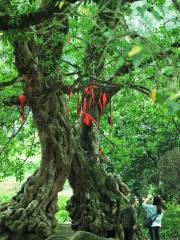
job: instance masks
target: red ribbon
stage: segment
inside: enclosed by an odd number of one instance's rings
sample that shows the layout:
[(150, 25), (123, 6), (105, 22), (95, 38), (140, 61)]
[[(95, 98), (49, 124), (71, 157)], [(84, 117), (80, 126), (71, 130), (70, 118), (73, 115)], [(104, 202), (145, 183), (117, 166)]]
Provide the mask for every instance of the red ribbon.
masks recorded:
[(73, 94), (72, 89), (70, 87), (68, 90), (68, 93), (67, 93), (69, 97), (69, 101), (70, 100)]
[(25, 117), (24, 113), (25, 99), (25, 95), (19, 95), (19, 100), (21, 109), (20, 114), (22, 122), (23, 123), (24, 123)]
[(98, 123), (95, 118), (92, 117), (91, 114), (83, 112), (80, 113), (83, 114), (84, 114), (84, 118), (83, 121), (86, 126), (90, 126), (91, 121), (93, 121), (96, 125), (97, 127), (98, 125)]
[(81, 111), (86, 112), (87, 102), (87, 98), (85, 96), (83, 106), (83, 110)]
[[(93, 121), (98, 127), (98, 123), (95, 118), (93, 118), (91, 114), (87, 112), (87, 104), (88, 106), (88, 110), (90, 113), (90, 109), (93, 103), (94, 103), (95, 97), (94, 90), (92, 89), (96, 86), (92, 86), (90, 87), (86, 87), (84, 90), (84, 98), (83, 105), (81, 111), (80, 116), (83, 115), (84, 115), (83, 121), (86, 126), (90, 126), (91, 121)], [(90, 99), (86, 98), (90, 95)]]
[(93, 92), (93, 86), (91, 87), (85, 87), (84, 90), (84, 95), (86, 95), (86, 96), (91, 94), (92, 96)]
[(101, 112), (101, 114), (104, 112), (106, 104), (107, 104), (108, 96), (106, 92), (102, 92), (100, 93), (99, 104)]

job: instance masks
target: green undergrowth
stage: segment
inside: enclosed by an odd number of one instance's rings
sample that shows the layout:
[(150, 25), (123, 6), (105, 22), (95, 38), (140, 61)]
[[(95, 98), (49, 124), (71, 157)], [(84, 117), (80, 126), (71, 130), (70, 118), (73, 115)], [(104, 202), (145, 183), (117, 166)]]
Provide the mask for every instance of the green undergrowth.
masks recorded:
[(56, 214), (56, 218), (59, 224), (61, 224), (65, 222), (69, 222), (70, 220), (69, 214), (68, 213), (65, 207), (66, 207), (67, 201), (69, 200), (69, 196), (60, 196), (58, 199), (58, 206), (59, 210)]
[(11, 200), (11, 199), (14, 195), (15, 193), (12, 192), (8, 193), (9, 192), (5, 193), (6, 192), (0, 194), (0, 203), (5, 203)]
[(180, 205), (178, 205), (174, 203), (170, 203), (166, 205), (166, 209), (164, 210), (164, 214), (162, 222), (162, 227), (161, 232), (162, 238), (166, 239), (167, 238), (172, 239), (172, 238), (176, 239), (180, 239)]

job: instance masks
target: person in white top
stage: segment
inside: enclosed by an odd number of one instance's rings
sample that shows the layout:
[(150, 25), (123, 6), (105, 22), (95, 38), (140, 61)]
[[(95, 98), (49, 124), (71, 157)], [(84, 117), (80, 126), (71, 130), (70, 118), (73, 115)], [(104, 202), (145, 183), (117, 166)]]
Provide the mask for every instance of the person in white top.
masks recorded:
[(150, 199), (149, 197), (144, 200), (142, 206), (144, 208), (146, 215), (147, 218), (152, 218), (150, 219), (154, 220), (150, 228), (149, 229), (150, 239), (153, 240), (160, 240), (160, 232), (161, 222), (163, 215), (162, 204), (162, 200), (160, 196), (154, 196), (153, 200), (153, 204), (147, 204), (147, 203)]

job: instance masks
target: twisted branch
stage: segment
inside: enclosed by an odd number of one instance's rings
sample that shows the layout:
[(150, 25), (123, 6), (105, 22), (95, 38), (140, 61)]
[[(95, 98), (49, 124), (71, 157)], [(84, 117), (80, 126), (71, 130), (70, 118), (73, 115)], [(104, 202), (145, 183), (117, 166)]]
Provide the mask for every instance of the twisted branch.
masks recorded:
[(14, 84), (18, 82), (23, 81), (23, 77), (18, 77), (14, 78), (12, 80), (3, 82), (0, 82), (0, 88), (8, 87), (13, 85)]

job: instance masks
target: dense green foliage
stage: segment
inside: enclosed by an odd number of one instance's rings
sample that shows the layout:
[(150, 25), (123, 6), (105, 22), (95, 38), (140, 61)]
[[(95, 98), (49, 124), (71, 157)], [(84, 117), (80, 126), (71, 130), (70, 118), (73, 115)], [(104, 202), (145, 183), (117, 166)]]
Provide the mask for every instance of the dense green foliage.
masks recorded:
[(178, 206), (174, 203), (172, 203), (165, 206), (167, 207), (164, 214), (165, 214), (163, 221), (162, 236), (162, 237), (167, 238), (170, 236), (172, 238), (178, 238), (180, 235), (180, 227), (179, 229), (180, 223), (180, 218), (178, 217), (180, 213), (180, 206)]
[[(123, 89), (116, 94), (113, 98), (113, 119), (114, 123), (112, 127), (107, 126), (106, 120), (106, 116), (103, 117), (100, 128), (109, 139), (102, 137), (102, 145), (104, 152), (111, 155), (111, 161), (108, 169), (118, 174), (120, 173), (137, 194), (136, 188), (140, 188), (144, 191), (148, 185), (157, 186), (158, 182), (158, 172), (156, 171), (159, 158), (168, 150), (172, 149), (179, 144), (176, 133), (179, 127), (179, 117), (178, 66), (179, 48), (172, 48), (172, 44), (179, 42), (179, 37), (178, 32), (179, 28), (177, 15), (171, 4), (163, 1), (154, 5), (150, 2), (143, 4), (140, 2), (129, 5), (125, 5), (120, 11), (124, 11), (126, 20), (129, 25), (129, 29), (136, 30), (138, 34), (134, 39), (128, 31), (123, 27), (116, 26), (113, 31), (107, 30), (105, 26), (101, 26), (101, 30), (104, 35), (104, 41), (107, 41), (104, 53), (106, 56), (106, 61), (103, 73), (99, 78), (107, 80), (112, 77), (114, 72), (124, 64), (125, 60), (132, 61), (134, 65), (134, 70), (127, 74), (113, 78), (114, 83), (133, 84), (138, 84), (157, 91), (151, 101), (148, 97), (131, 89)], [(17, 178), (21, 178), (26, 167), (30, 163), (25, 159), (30, 156), (38, 154), (39, 150), (38, 140), (29, 109), (25, 108), (25, 113), (28, 118), (23, 128), (19, 119), (19, 113), (16, 107), (9, 107), (3, 104), (4, 100), (13, 95), (21, 94), (22, 83), (16, 83), (15, 85), (5, 89), (1, 89), (0, 96), (1, 112), (0, 110), (1, 120), (0, 142), (1, 150), (0, 156), (1, 170), (0, 177), (5, 177), (9, 175), (15, 174)], [(69, 32), (65, 39), (66, 43), (63, 53), (63, 58), (59, 66), (63, 75), (65, 82), (71, 83), (78, 78), (82, 78), (81, 81), (86, 81), (86, 72), (82, 63), (87, 43), (89, 40), (92, 26), (89, 22), (95, 21), (97, 9), (95, 4), (81, 4), (76, 10), (77, 12), (69, 20), (70, 23)], [(23, 37), (27, 38), (31, 35), (35, 36), (38, 45), (41, 46), (42, 38), (38, 36), (36, 31), (32, 27), (32, 31), (19, 36), (11, 31), (6, 34), (0, 35), (1, 66), (0, 69), (0, 82), (10, 80), (18, 75), (14, 65), (13, 49), (11, 43), (14, 37)], [(32, 11), (38, 7), (39, 1), (35, 1), (31, 4), (27, 2), (12, 1), (9, 11), (13, 14), (20, 14)], [(76, 100), (74, 96), (70, 102), (67, 98), (67, 104), (72, 117), (73, 122), (76, 118)], [(59, 36), (55, 32), (53, 37), (55, 42)], [(140, 28), (140, 22), (143, 22), (143, 32)], [(137, 22), (131, 23), (133, 18), (136, 18)], [(133, 53), (136, 46), (140, 49)], [(139, 181), (142, 177), (141, 186), (139, 186)], [(151, 19), (151, 24), (148, 23), (147, 19)], [(133, 176), (136, 171), (136, 180)], [(158, 103), (152, 104), (157, 99)], [(91, 41), (98, 41), (92, 38)]]
[(69, 201), (69, 197), (67, 196), (61, 196), (60, 198), (59, 196), (58, 203), (59, 210), (56, 214), (56, 217), (58, 221), (58, 223), (62, 224), (62, 223), (70, 221), (70, 217), (69, 217), (67, 209), (66, 211), (66, 206), (68, 199)]
[[(162, 194), (166, 200), (179, 201), (180, 182), (177, 181), (178, 171), (174, 164), (165, 160), (166, 152), (173, 152), (176, 147), (180, 146), (178, 132), (180, 128), (180, 117), (179, 64), (180, 47), (176, 44), (180, 41), (178, 12), (172, 2), (160, 0), (156, 1), (141, 1), (130, 4), (125, 4), (117, 13), (120, 17), (119, 23), (111, 30), (101, 23), (99, 29), (103, 36), (103, 40), (93, 37), (91, 33), (93, 25), (96, 21), (97, 13), (97, 6), (92, 0), (74, 7), (74, 11), (69, 20), (69, 32), (67, 36), (54, 32), (50, 37), (54, 42), (65, 41), (62, 58), (57, 71), (61, 73), (66, 84), (72, 84), (78, 80), (82, 83), (87, 81), (89, 76), (83, 64), (87, 43), (91, 42), (98, 46), (102, 47), (102, 40), (104, 44), (103, 57), (105, 57), (104, 70), (96, 80), (102, 80), (124, 85), (120, 91), (112, 98), (112, 104), (113, 126), (108, 126), (107, 121), (109, 113), (109, 107), (107, 107), (104, 115), (101, 120), (99, 130), (103, 152), (109, 156), (110, 160), (107, 167), (107, 171), (117, 175), (121, 175), (132, 191), (140, 198), (144, 195), (156, 193)], [(39, 141), (29, 107), (25, 107), (26, 122), (23, 126), (21, 122), (18, 107), (3, 104), (9, 97), (22, 93), (22, 82), (17, 82), (8, 88), (0, 88), (0, 180), (8, 176), (14, 175), (18, 180), (22, 179), (25, 172), (34, 170), (38, 167), (40, 158)], [(38, 48), (45, 47), (40, 31), (32, 27), (30, 31), (24, 33), (13, 31), (6, 33), (0, 33), (0, 83), (10, 80), (18, 76), (13, 55), (13, 39), (27, 39), (32, 36), (36, 41)], [(178, 236), (176, 230), (180, 224), (178, 217), (179, 206), (170, 203), (165, 212), (163, 236)], [(32, 12), (37, 9), (42, 1), (26, 1), (12, 0), (10, 9), (5, 1), (1, 1), (2, 10), (17, 16), (20, 18), (20, 14)], [(71, 101), (67, 95), (67, 104), (72, 124), (77, 120), (76, 106), (78, 95), (73, 93)], [(60, 223), (70, 219), (65, 208), (67, 197), (61, 197), (58, 202), (60, 209), (56, 216)], [(51, 49), (47, 50), (47, 65), (42, 67), (47, 68), (49, 79), (47, 84), (51, 84), (51, 76), (56, 73), (50, 71), (52, 63), (50, 59)], [(142, 86), (151, 90), (149, 96), (129, 87), (132, 84)], [(114, 74), (126, 63), (132, 65), (131, 71), (126, 74)], [(1, 202), (9, 200), (8, 194), (0, 197)], [(29, 161), (30, 156), (35, 156), (36, 161)], [(166, 172), (165, 165), (173, 171)], [(171, 175), (167, 178), (162, 178), (167, 174)], [(42, 30), (48, 31), (45, 25)]]

